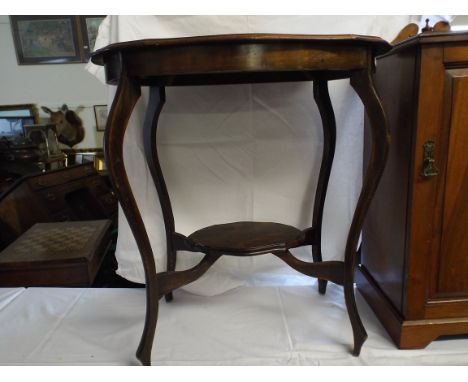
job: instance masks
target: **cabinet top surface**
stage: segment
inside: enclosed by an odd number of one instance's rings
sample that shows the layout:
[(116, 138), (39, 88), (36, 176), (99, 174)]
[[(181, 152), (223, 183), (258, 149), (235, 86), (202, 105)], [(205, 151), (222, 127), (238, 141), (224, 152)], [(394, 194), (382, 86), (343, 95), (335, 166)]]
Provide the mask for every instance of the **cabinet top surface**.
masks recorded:
[(372, 48), (374, 54), (382, 54), (391, 49), (391, 45), (386, 41), (378, 37), (370, 36), (348, 34), (336, 35), (317, 35), (295, 34), (238, 34), (216, 35), (199, 36), (161, 39), (147, 39), (115, 43), (107, 46), (96, 51), (92, 55), (91, 61), (98, 65), (105, 65), (104, 56), (111, 53), (122, 52), (132, 52), (139, 49), (145, 49), (181, 46), (193, 47), (201, 45), (214, 45), (251, 44), (278, 43), (285, 47), (295, 43), (302, 43), (312, 47), (323, 46), (331, 47), (347, 45), (349, 46), (366, 45)]
[(382, 55), (385, 56), (397, 53), (407, 48), (412, 47), (419, 45), (444, 44), (459, 43), (464, 44), (468, 43), (468, 31), (464, 31), (454, 32), (431, 32), (421, 33), (417, 35), (404, 40), (397, 44), (389, 51)]

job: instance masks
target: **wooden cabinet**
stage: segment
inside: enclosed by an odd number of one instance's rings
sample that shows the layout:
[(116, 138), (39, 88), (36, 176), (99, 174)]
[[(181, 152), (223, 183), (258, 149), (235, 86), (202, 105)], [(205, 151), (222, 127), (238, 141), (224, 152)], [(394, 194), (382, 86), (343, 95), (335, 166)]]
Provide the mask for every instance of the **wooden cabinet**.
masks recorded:
[(392, 138), (388, 163), (364, 224), (361, 263), (357, 277), (358, 288), (398, 346), (402, 348), (422, 348), (441, 335), (468, 334), (468, 33), (423, 33), (396, 45), (393, 50), (377, 59), (375, 81), (389, 120)]

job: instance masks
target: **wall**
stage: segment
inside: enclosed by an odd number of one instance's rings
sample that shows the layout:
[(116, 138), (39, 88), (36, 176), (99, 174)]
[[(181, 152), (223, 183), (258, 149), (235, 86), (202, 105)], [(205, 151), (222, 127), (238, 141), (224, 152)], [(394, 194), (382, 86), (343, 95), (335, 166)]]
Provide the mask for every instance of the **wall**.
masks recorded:
[[(0, 105), (7, 104), (36, 103), (40, 111), (41, 122), (46, 122), (48, 116), (40, 110), (40, 106), (47, 106), (52, 109), (57, 109), (64, 103), (73, 109), (80, 105), (86, 108), (79, 114), (83, 120), (86, 131), (85, 140), (75, 147), (80, 148), (89, 148), (102, 146), (103, 133), (96, 130), (93, 105), (106, 104), (107, 100), (106, 86), (101, 83), (85, 70), (85, 64), (37, 65), (18, 65), (16, 58), (12, 35), (8, 16), (0, 15), (0, 65)], [(468, 16), (455, 16), (452, 22), (453, 26), (461, 24), (468, 25)]]
[(451, 22), (451, 25), (456, 27), (458, 26), (462, 26), (463, 24), (464, 28), (462, 29), (468, 29), (468, 28), (465, 27), (468, 26), (468, 15), (456, 15)]
[[(47, 106), (54, 110), (58, 108), (65, 102), (72, 110), (79, 106), (84, 106), (84, 110), (79, 114), (83, 121), (86, 131), (85, 139), (74, 148), (90, 148), (102, 146), (103, 132), (96, 132), (96, 126), (93, 105), (107, 104), (107, 93), (106, 86), (85, 70), (85, 64), (37, 65), (18, 65), (8, 16), (0, 15), (0, 105), (31, 103), (41, 106)], [(48, 115), (40, 111), (41, 122), (46, 122)]]

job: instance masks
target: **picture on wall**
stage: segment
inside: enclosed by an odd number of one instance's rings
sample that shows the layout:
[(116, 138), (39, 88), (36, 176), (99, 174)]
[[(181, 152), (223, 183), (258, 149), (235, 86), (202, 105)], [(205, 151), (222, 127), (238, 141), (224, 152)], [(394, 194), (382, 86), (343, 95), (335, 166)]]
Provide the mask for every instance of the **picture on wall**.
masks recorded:
[(90, 54), (94, 49), (99, 27), (105, 16), (80, 16), (82, 36), (83, 36), (83, 45), (85, 57), (86, 60), (89, 60)]
[(25, 126), (34, 124), (38, 122), (38, 116), (36, 107), (32, 104), (24, 104), (22, 105), (0, 105), (0, 137), (13, 138), (25, 136)]
[(43, 64), (45, 63), (52, 64), (82, 62), (82, 56), (79, 44), (77, 25), (74, 16), (10, 16), (12, 31), (16, 49), (17, 58), (19, 64)]
[(96, 123), (96, 127), (97, 131), (105, 131), (107, 120), (107, 113), (108, 115), (107, 105), (95, 105), (94, 108)]
[(18, 64), (22, 65), (41, 64), (51, 64), (80, 63), (88, 61), (95, 43), (99, 26), (105, 16), (10, 16), (10, 21)]

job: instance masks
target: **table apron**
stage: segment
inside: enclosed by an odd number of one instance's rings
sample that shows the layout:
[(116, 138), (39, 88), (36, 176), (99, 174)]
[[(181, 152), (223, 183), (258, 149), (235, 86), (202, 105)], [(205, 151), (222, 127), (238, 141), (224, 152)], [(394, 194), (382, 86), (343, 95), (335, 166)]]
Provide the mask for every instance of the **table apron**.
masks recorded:
[[(369, 65), (370, 48), (366, 46), (349, 46), (336, 44), (331, 46), (322, 45), (315, 45), (311, 47), (303, 43), (291, 44), (285, 47), (278, 44), (246, 44), (226, 46), (176, 46), (141, 49), (134, 51), (117, 52), (106, 57), (106, 74), (108, 83), (117, 83), (121, 69), (121, 63), (125, 64), (127, 72), (130, 76), (147, 83), (149, 79), (154, 79), (156, 84), (163, 77), (171, 77), (173, 82), (177, 84), (177, 76), (192, 76), (192, 82), (197, 82), (197, 75), (201, 79), (211, 76), (218, 76), (217, 83), (228, 83), (245, 82), (245, 80), (236, 81), (236, 75), (253, 73), (248, 82), (257, 82), (254, 74), (259, 74), (259, 82), (267, 82), (269, 78), (262, 80), (261, 74), (270, 73), (275, 74), (274, 82), (281, 81), (281, 73), (285, 73), (284, 81), (290, 81), (291, 73), (298, 73), (319, 71), (328, 72), (349, 72), (365, 68)], [(342, 78), (350, 75), (341, 75)], [(219, 79), (220, 74), (224, 77)]]

